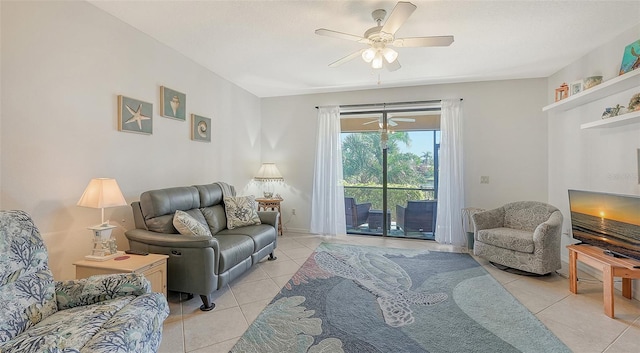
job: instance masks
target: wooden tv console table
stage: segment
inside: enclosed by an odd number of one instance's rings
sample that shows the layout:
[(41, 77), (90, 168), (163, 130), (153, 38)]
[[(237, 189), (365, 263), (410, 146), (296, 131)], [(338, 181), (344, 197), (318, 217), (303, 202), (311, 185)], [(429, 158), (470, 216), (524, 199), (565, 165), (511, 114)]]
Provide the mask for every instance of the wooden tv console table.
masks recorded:
[(569, 288), (572, 293), (577, 294), (577, 261), (580, 261), (590, 266), (601, 270), (603, 274), (603, 285), (604, 311), (606, 315), (612, 318), (614, 317), (614, 277), (622, 277), (622, 293), (625, 298), (632, 299), (632, 279), (640, 279), (640, 268), (634, 268), (634, 266), (640, 266), (640, 261), (629, 259), (612, 257), (604, 254), (603, 249), (585, 244), (580, 245), (571, 245), (567, 246), (569, 253)]

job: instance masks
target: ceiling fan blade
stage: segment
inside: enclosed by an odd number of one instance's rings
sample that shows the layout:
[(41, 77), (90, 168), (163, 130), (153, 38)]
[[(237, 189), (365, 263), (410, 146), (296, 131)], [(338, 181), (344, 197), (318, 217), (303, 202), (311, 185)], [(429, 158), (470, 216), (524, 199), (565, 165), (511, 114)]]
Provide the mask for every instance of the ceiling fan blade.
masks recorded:
[(391, 72), (395, 71), (401, 68), (401, 66), (398, 60), (396, 60), (391, 63), (387, 63), (386, 60), (383, 60), (383, 63), (387, 70)]
[(450, 35), (448, 36), (431, 36), (425, 37), (403, 38), (399, 38), (393, 41), (391, 45), (397, 47), (422, 47), (443, 46), (447, 46), (451, 45), (454, 41), (454, 37)]
[(388, 125), (392, 126), (396, 126), (398, 125), (394, 120), (390, 119), (388, 121)]
[(341, 65), (362, 55), (362, 52), (366, 49), (362, 49), (358, 51), (357, 51), (342, 58), (328, 65), (333, 68)]
[(380, 121), (378, 120), (371, 120), (373, 121), (366, 122), (361, 125), (366, 125), (370, 124), (377, 123)]
[(415, 119), (411, 118), (397, 118), (393, 117), (395, 118), (390, 118), (395, 121), (408, 122), (415, 122)]
[(341, 39), (344, 39), (352, 41), (360, 42), (366, 44), (370, 43), (368, 39), (360, 36), (344, 33), (326, 29), (322, 28), (323, 29), (317, 29), (314, 34), (325, 36)]
[(409, 2), (398, 2), (392, 11), (381, 30), (381, 31), (393, 35), (401, 27), (411, 14), (415, 11), (417, 7), (413, 4)]

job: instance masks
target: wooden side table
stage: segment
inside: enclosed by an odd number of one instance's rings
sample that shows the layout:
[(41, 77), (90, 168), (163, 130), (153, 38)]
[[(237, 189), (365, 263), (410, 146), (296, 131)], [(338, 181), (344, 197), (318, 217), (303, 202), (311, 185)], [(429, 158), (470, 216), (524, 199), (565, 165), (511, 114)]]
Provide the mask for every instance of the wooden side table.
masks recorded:
[(283, 235), (282, 223), (281, 202), (283, 201), (282, 197), (277, 199), (275, 198), (268, 199), (270, 198), (257, 198), (256, 200), (258, 203), (258, 211), (265, 210), (270, 210), (277, 211), (280, 216), (280, 220), (278, 223), (278, 231), (279, 235)]
[(127, 254), (120, 257), (127, 257), (127, 259), (117, 260), (119, 257), (105, 261), (93, 261), (83, 260), (75, 262), (77, 279), (86, 278), (95, 275), (123, 273), (134, 273), (143, 274), (151, 283), (152, 291), (162, 293), (167, 297), (167, 262), (168, 256), (159, 254), (151, 254), (144, 256)]
[(640, 266), (640, 261), (629, 259), (608, 256), (603, 253), (603, 249), (593, 246), (584, 244), (580, 245), (571, 245), (567, 246), (569, 253), (569, 286), (572, 293), (577, 294), (577, 260), (602, 271), (603, 285), (604, 313), (608, 316), (614, 318), (614, 277), (622, 277), (622, 293), (625, 298), (632, 299), (632, 279), (640, 279), (640, 269), (634, 266)]

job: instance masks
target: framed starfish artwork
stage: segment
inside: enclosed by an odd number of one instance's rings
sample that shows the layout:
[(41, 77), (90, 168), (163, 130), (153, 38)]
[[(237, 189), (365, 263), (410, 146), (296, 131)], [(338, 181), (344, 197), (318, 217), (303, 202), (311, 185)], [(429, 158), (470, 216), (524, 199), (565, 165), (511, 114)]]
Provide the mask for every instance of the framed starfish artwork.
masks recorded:
[(179, 120), (186, 121), (186, 94), (179, 92), (163, 86), (161, 86), (160, 91), (160, 112), (161, 116)]
[(192, 140), (196, 141), (211, 142), (211, 119), (194, 114), (191, 114), (192, 119), (191, 136)]
[(153, 104), (120, 95), (118, 97), (118, 130), (121, 131), (145, 134), (152, 134), (153, 120)]

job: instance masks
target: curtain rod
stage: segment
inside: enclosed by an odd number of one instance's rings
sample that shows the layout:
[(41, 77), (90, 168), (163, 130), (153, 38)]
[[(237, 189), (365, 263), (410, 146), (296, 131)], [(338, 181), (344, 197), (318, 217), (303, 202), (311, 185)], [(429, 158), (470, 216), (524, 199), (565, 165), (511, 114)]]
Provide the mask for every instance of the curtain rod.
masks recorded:
[[(339, 104), (339, 108), (354, 108), (369, 107), (374, 108), (379, 107), (383, 107), (383, 108), (388, 106), (392, 107), (398, 105), (403, 105), (422, 104), (439, 103), (443, 101), (440, 99), (437, 100), (416, 101), (402, 102), (382, 103), (362, 104), (340, 105)], [(316, 110), (320, 106), (315, 106)], [(463, 98), (460, 98), (460, 101), (463, 101)]]

